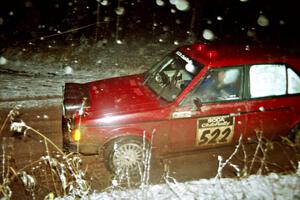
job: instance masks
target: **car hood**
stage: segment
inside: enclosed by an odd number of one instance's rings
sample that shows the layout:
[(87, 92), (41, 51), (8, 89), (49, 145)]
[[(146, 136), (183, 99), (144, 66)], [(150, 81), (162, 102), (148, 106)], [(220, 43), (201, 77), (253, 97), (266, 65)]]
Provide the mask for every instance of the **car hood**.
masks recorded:
[(88, 83), (90, 98), (90, 110), (94, 113), (101, 114), (122, 113), (135, 112), (147, 110), (151, 110), (160, 107), (160, 101), (157, 95), (155, 95), (146, 85), (142, 85), (144, 80), (143, 75), (133, 75), (121, 77), (102, 80)]

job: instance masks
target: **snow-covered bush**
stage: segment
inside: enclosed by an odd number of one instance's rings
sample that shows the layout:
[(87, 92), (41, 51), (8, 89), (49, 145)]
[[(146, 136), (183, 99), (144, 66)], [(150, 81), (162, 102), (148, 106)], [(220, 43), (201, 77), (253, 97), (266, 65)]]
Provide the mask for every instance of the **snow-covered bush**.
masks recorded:
[[(0, 134), (4, 129), (5, 125), (10, 121), (11, 123), (10, 130), (15, 133), (17, 132), (23, 134), (33, 134), (39, 136), (43, 142), (45, 147), (45, 155), (39, 158), (39, 159), (20, 169), (14, 169), (10, 164), (11, 156), (8, 152), (9, 146), (14, 145), (5, 137), (1, 137), (2, 157), (1, 155), (2, 164), (1, 169), (2, 181), (0, 185), (0, 197), (6, 199), (10, 199), (12, 196), (11, 184), (15, 183), (14, 181), (17, 177), (24, 186), (25, 191), (29, 193), (33, 199), (40, 198), (36, 193), (39, 186), (39, 180), (33, 175), (39, 173), (39, 171), (43, 171), (47, 174), (46, 178), (48, 183), (48, 190), (50, 191), (46, 198), (52, 199), (56, 196), (64, 196), (68, 195), (74, 199), (77, 198), (89, 196), (91, 192), (91, 187), (85, 176), (87, 172), (81, 169), (81, 158), (75, 154), (65, 154), (61, 149), (42, 133), (29, 126), (23, 121), (18, 118), (20, 106), (15, 106), (9, 113), (2, 126)], [(54, 148), (57, 151), (49, 151)]]

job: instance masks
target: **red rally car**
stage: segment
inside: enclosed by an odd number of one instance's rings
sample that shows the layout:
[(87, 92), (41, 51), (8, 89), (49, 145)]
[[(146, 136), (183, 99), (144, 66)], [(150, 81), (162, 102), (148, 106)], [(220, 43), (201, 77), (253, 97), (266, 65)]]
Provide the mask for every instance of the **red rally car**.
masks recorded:
[(151, 139), (151, 135), (155, 130), (152, 146), (154, 153), (165, 154), (207, 148), (214, 148), (224, 145), (234, 145), (241, 136), (246, 142), (256, 138), (258, 133), (269, 139), (277, 139), (283, 136), (297, 137), (300, 131), (300, 59), (270, 46), (216, 44), (208, 45), (201, 43), (187, 46), (183, 46), (170, 53), (146, 72), (141, 74), (96, 81), (82, 84), (74, 83), (66, 83), (64, 89), (62, 128), (63, 132), (63, 145), (65, 150), (91, 154), (102, 153), (107, 168), (113, 172), (119, 169), (134, 169), (143, 163), (143, 152), (145, 145), (144, 136), (148, 144)]

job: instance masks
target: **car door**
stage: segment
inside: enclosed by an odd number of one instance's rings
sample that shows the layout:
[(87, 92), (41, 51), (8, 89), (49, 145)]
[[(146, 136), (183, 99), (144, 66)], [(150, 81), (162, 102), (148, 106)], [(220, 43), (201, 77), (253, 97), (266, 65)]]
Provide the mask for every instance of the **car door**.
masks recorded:
[(274, 139), (288, 134), (293, 125), (293, 119), (297, 115), (295, 107), (300, 102), (296, 102), (298, 98), (294, 95), (300, 92), (300, 80), (299, 76), (284, 64), (258, 64), (249, 66), (249, 101), (247, 101), (248, 123), (246, 131), (247, 136), (256, 140), (256, 133), (262, 133), (265, 138)]
[[(210, 69), (199, 84), (196, 85), (180, 104), (174, 110), (171, 117), (172, 121), (171, 133), (169, 135), (169, 141), (170, 151), (180, 151), (191, 150), (201, 148), (213, 147), (231, 144), (237, 141), (240, 136), (244, 131), (246, 123), (246, 110), (245, 103), (242, 99), (243, 93), (243, 71), (242, 67), (225, 67), (227, 68)], [(236, 92), (228, 95), (227, 97), (221, 97), (220, 91), (212, 91), (216, 88), (218, 75), (221, 70), (225, 72), (223, 76), (225, 85), (233, 87), (236, 87)]]

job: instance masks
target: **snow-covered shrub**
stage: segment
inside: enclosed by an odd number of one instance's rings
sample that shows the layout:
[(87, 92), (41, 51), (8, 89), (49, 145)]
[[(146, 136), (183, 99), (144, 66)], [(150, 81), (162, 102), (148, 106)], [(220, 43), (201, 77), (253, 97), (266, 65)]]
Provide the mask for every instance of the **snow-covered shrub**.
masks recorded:
[[(1, 138), (2, 156), (1, 155), (2, 164), (1, 168), (2, 180), (0, 187), (0, 195), (5, 199), (10, 199), (12, 195), (11, 185), (16, 178), (19, 178), (26, 192), (30, 193), (32, 199), (38, 198), (36, 193), (40, 183), (39, 183), (38, 177), (34, 177), (42, 171), (46, 172), (47, 176), (46, 176), (49, 193), (46, 198), (54, 198), (54, 196), (64, 196), (68, 195), (74, 199), (88, 196), (91, 192), (91, 188), (89, 182), (85, 179), (86, 172), (81, 169), (81, 160), (79, 156), (75, 154), (65, 154), (61, 149), (42, 133), (29, 126), (24, 122), (18, 118), (20, 106), (15, 106), (9, 113), (1, 129), (0, 134), (9, 120), (11, 122), (10, 131), (26, 134), (33, 134), (39, 136), (43, 141), (45, 148), (45, 155), (39, 159), (20, 169), (14, 169), (10, 164), (11, 155), (7, 153), (8, 151), (8, 145), (11, 149), (12, 142), (10, 142), (4, 137)], [(51, 152), (53, 148), (56, 150)]]

